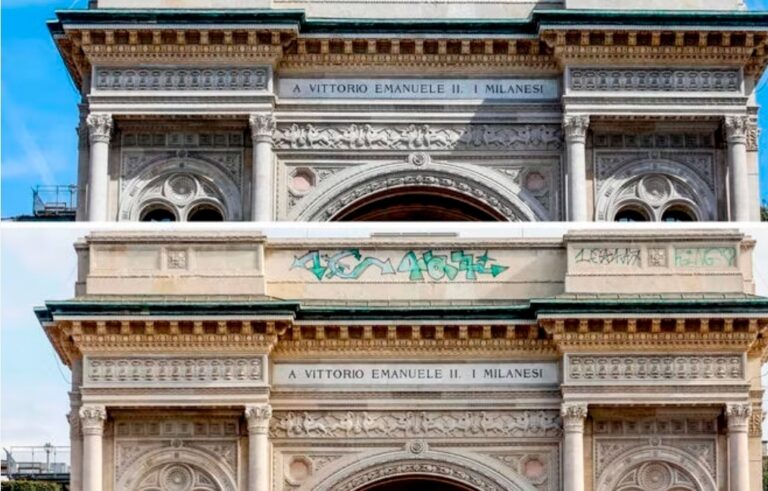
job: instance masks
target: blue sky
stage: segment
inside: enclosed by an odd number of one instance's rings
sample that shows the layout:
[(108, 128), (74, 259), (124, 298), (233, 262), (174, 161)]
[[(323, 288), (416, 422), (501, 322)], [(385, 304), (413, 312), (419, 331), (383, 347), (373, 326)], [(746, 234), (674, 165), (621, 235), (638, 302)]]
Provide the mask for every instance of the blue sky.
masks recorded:
[[(45, 21), (54, 17), (56, 9), (83, 8), (88, 0), (2, 0), (2, 184), (1, 215), (5, 217), (31, 212), (31, 187), (40, 184), (76, 184), (76, 136), (78, 95), (45, 27)], [(768, 200), (768, 151), (761, 154), (761, 187), (764, 199)], [(764, 111), (761, 116), (761, 147), (765, 148), (768, 141), (768, 114)], [(765, 77), (760, 86), (759, 97), (764, 106), (768, 101), (768, 84)], [(768, 10), (768, 0), (746, 0), (750, 8)]]

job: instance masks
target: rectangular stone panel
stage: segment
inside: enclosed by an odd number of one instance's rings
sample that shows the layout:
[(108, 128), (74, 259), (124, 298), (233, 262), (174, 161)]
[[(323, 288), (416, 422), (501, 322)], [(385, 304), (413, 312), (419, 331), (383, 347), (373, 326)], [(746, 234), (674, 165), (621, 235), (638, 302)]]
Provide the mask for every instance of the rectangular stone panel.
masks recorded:
[(268, 91), (270, 83), (271, 69), (267, 67), (185, 67), (142, 66), (138, 67), (95, 67), (94, 72), (94, 91), (207, 91)]
[(715, 382), (724, 383), (745, 383), (744, 360), (743, 355), (739, 354), (698, 355), (692, 354), (665, 355), (565, 355), (565, 380), (567, 384), (591, 384), (604, 385), (608, 383), (650, 383), (654, 384), (665, 383), (675, 384), (686, 383), (708, 383)]

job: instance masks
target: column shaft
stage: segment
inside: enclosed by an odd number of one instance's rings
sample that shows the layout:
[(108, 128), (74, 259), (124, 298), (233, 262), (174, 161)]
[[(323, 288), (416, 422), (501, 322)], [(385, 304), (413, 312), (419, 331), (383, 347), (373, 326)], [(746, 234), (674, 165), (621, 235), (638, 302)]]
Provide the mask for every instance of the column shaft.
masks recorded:
[(90, 113), (86, 119), (88, 127), (90, 144), (87, 201), (88, 221), (106, 221), (108, 216), (109, 159), (109, 145), (112, 127), (112, 120), (111, 115), (103, 113)]
[(750, 221), (750, 209), (747, 149), (747, 133), (749, 121), (747, 116), (728, 116), (725, 120), (726, 137), (728, 145), (728, 165), (730, 177), (730, 188), (731, 220), (741, 222)]
[(275, 119), (271, 113), (251, 114), (250, 121), (253, 145), (253, 160), (251, 194), (252, 194), (251, 211), (253, 221), (273, 221), (273, 204), (274, 200), (273, 177), (274, 160), (273, 151), (273, 134), (275, 130)]
[(248, 422), (249, 442), (248, 483), (248, 491), (269, 491), (271, 488), (269, 468), (269, 459), (270, 455), (268, 435), (269, 423), (272, 413), (270, 404), (247, 405), (245, 413)]
[(586, 168), (586, 136), (589, 124), (589, 116), (582, 115), (565, 116), (563, 124), (566, 139), (568, 168), (568, 215), (570, 221), (584, 221), (588, 220), (587, 197)]
[(103, 460), (102, 458), (103, 452), (102, 448), (103, 426), (106, 416), (106, 412), (104, 406), (97, 406), (90, 405), (81, 407), (79, 414), (81, 423), (83, 439), (82, 480), (82, 491), (101, 491), (103, 482), (102, 477)]
[(586, 404), (573, 403), (563, 403), (561, 411), (561, 416), (563, 421), (564, 437), (564, 445), (563, 450), (564, 454), (563, 491), (584, 491), (585, 480), (584, 473), (584, 458), (583, 445), (584, 421), (587, 415), (587, 408)]
[(748, 429), (751, 412), (751, 408), (750, 404), (728, 404), (726, 408), (726, 414), (728, 421), (729, 482), (729, 491), (750, 491)]

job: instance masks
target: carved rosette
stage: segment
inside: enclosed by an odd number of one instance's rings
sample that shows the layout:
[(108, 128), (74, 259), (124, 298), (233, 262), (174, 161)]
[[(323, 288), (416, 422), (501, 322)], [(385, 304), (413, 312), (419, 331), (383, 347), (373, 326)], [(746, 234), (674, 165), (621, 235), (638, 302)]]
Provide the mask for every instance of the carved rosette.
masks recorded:
[(111, 114), (105, 113), (90, 113), (86, 119), (86, 124), (88, 128), (89, 139), (91, 143), (108, 143), (110, 140), (113, 127), (113, 120)]
[(729, 432), (747, 432), (752, 412), (751, 404), (747, 403), (730, 403), (726, 405), (725, 415), (726, 413), (728, 428)]
[(270, 421), (272, 417), (272, 408), (270, 404), (263, 404), (247, 405), (245, 409), (245, 415), (247, 422), (248, 430), (250, 434), (265, 434), (268, 432)]
[(100, 405), (83, 405), (79, 411), (79, 417), (83, 435), (102, 435), (106, 418), (106, 410), (104, 406)]
[(588, 413), (588, 406), (584, 403), (563, 403), (561, 407), (561, 416), (563, 424), (563, 428), (565, 432), (583, 432), (585, 419)]
[(250, 115), (249, 121), (251, 129), (252, 138), (254, 142), (264, 142), (271, 143), (276, 130), (276, 121), (272, 113), (255, 113)]
[(748, 116), (726, 116), (724, 127), (725, 127), (726, 139), (729, 144), (747, 144), (747, 135), (750, 125)]

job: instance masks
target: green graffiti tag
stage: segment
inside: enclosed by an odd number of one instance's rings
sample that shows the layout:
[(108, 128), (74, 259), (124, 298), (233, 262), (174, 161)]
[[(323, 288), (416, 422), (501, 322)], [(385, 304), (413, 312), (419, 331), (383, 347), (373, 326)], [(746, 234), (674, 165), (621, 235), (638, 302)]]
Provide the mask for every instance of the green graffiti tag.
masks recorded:
[(311, 250), (301, 256), (295, 256), (291, 268), (305, 269), (310, 272), (319, 280), (336, 278), (356, 280), (370, 268), (378, 269), (380, 275), (395, 275), (399, 273), (407, 273), (410, 281), (423, 281), (427, 278), (436, 281), (446, 280), (453, 281), (461, 275), (467, 280), (473, 281), (482, 275), (489, 275), (494, 278), (507, 270), (508, 266), (492, 264), (495, 260), (489, 257), (487, 251), (479, 256), (461, 250), (453, 251), (448, 254), (437, 254), (431, 250), (418, 253), (412, 250), (405, 252), (395, 269), (390, 258), (382, 259), (369, 256), (363, 257), (359, 249), (351, 248), (323, 255), (319, 250)]
[(736, 265), (736, 249), (732, 247), (701, 247), (697, 248), (675, 248), (675, 267), (732, 267)]

